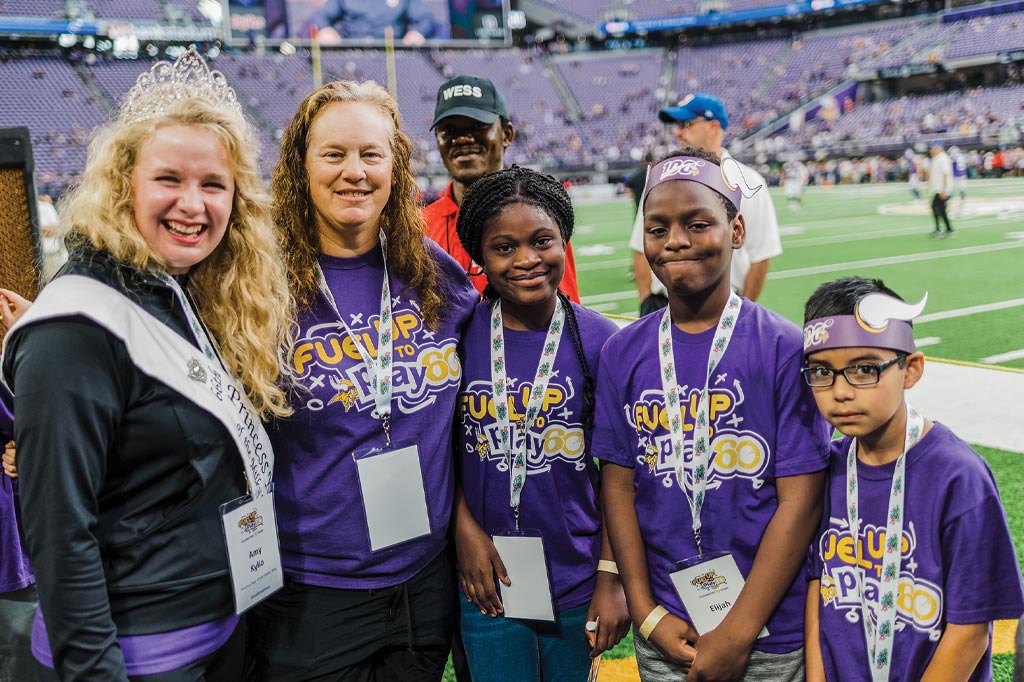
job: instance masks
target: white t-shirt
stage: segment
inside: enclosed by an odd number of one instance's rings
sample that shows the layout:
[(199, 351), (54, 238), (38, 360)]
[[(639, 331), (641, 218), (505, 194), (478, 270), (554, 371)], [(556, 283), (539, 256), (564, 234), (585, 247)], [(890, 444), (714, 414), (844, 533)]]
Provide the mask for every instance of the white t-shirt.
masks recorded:
[[(758, 263), (779, 256), (783, 252), (776, 213), (768, 189), (768, 184), (758, 172), (744, 164), (740, 163), (741, 169), (751, 187), (762, 186), (751, 198), (743, 198), (739, 209), (744, 218), (746, 229), (745, 244), (739, 249), (733, 251), (730, 281), (732, 289), (741, 293), (752, 263)], [(641, 207), (636, 216), (629, 244), (631, 249), (639, 253), (643, 254), (643, 216)], [(652, 272), (652, 293), (665, 294), (667, 290)], [(723, 158), (730, 157), (729, 153), (723, 150)]]
[(929, 191), (931, 195), (944, 194), (948, 195), (952, 193), (953, 187), (953, 171), (952, 162), (948, 154), (943, 151), (932, 158), (930, 167), (929, 178)]

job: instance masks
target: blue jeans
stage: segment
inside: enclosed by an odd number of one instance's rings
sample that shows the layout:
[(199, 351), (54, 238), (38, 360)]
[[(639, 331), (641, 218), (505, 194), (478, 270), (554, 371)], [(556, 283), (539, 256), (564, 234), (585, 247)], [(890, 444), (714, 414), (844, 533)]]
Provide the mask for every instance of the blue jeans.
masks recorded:
[(461, 597), (461, 629), (473, 682), (578, 682), (585, 680), (590, 668), (589, 647), (585, 634), (585, 625), (589, 603), (557, 613), (555, 623), (509, 619), (501, 615), (494, 618), (480, 613), (479, 609)]

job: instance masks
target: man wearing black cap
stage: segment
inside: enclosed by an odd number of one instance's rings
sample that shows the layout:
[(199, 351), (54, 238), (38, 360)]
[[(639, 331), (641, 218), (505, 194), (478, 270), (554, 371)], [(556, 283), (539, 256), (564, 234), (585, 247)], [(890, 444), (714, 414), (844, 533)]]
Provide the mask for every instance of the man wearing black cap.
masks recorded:
[[(480, 266), (474, 262), (462, 247), (456, 232), (458, 212), (466, 189), (485, 174), (502, 169), (504, 153), (516, 136), (505, 99), (490, 80), (476, 75), (463, 75), (447, 81), (438, 90), (433, 127), (439, 151), (445, 167), (452, 179), (439, 199), (424, 208), (423, 213), (428, 235), (461, 264), (478, 290), (482, 293), (487, 281)], [(580, 302), (572, 248), (567, 248), (565, 274), (559, 288), (575, 302)]]
[[(760, 191), (743, 200), (740, 209), (746, 223), (746, 236), (744, 246), (732, 253), (731, 287), (750, 300), (757, 300), (763, 289), (772, 258), (781, 255), (782, 249), (775, 209), (768, 192)], [(717, 97), (703, 92), (686, 95), (676, 106), (660, 109), (659, 118), (662, 122), (675, 124), (674, 134), (680, 145), (701, 147), (723, 158), (731, 156), (722, 146), (725, 131), (729, 121), (724, 103)], [(652, 274), (643, 253), (643, 219), (641, 206), (635, 223), (630, 245), (634, 252), (634, 272), (641, 303), (641, 313), (645, 314), (659, 307), (660, 299), (667, 305), (663, 286)], [(743, 175), (750, 187), (768, 186), (763, 177), (752, 168), (740, 163)]]

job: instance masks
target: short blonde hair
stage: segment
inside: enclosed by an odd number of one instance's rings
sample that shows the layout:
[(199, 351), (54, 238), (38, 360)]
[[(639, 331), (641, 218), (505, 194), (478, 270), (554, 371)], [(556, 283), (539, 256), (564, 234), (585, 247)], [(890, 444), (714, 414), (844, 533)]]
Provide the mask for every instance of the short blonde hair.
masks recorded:
[(167, 264), (144, 240), (134, 219), (132, 177), (142, 145), (160, 125), (176, 123), (212, 131), (223, 142), (234, 176), (233, 206), (225, 236), (209, 256), (190, 270), (190, 282), (201, 317), (215, 338), (227, 366), (241, 382), (253, 406), (262, 417), (289, 415), (285, 391), (281, 384), (282, 359), (290, 337), (294, 310), (289, 293), (283, 260), (271, 216), (271, 200), (257, 172), (258, 143), (250, 125), (238, 111), (216, 106), (204, 99), (193, 98), (174, 103), (161, 116), (131, 124), (118, 120), (94, 135), (81, 182), (62, 204), (62, 231), (71, 237), (71, 243), (83, 240), (142, 271), (166, 268)]

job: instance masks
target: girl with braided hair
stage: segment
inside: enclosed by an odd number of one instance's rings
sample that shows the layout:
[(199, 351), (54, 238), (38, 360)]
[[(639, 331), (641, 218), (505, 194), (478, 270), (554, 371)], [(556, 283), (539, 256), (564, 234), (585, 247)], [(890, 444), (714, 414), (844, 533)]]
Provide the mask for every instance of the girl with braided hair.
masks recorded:
[[(602, 344), (617, 328), (611, 321), (570, 301), (557, 290), (565, 269), (565, 249), (573, 231), (574, 215), (571, 200), (557, 179), (515, 166), (483, 176), (466, 191), (457, 224), (458, 237), (473, 260), (481, 265), (490, 283), (465, 332), (461, 349), (464, 371), (456, 414), (459, 423), (456, 460), (459, 479), (454, 523), (460, 583), (465, 600), (462, 606), (462, 633), (474, 682), (584, 679), (593, 657), (617, 644), (628, 628), (628, 613), (599, 512), (597, 496), (598, 472), (588, 450), (594, 407), (594, 371)], [(496, 545), (522, 528), (539, 530), (554, 604), (553, 622), (507, 619), (494, 576), (508, 587), (512, 581)]]

